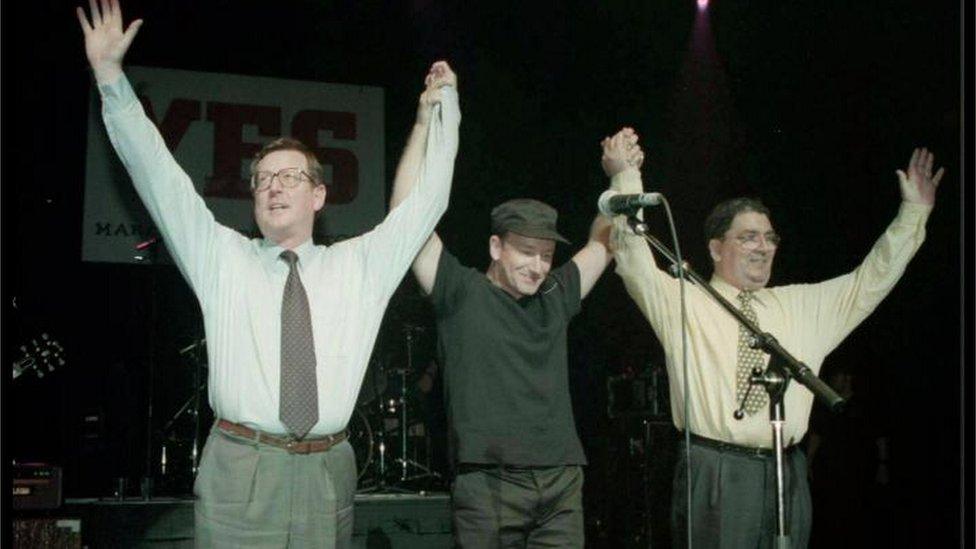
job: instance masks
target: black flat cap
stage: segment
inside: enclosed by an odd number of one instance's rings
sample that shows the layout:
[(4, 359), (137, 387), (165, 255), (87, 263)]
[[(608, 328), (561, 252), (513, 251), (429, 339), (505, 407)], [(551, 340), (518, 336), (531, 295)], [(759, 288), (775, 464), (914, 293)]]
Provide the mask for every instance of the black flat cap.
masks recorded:
[(509, 200), (495, 207), (491, 212), (492, 234), (503, 235), (509, 231), (525, 236), (553, 240), (569, 244), (569, 241), (556, 231), (557, 211), (550, 206), (538, 200), (521, 198)]

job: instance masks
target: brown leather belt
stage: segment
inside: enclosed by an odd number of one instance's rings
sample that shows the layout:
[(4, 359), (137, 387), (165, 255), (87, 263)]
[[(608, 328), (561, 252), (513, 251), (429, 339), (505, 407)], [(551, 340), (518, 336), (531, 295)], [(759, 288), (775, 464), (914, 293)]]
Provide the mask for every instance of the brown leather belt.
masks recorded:
[(324, 452), (347, 439), (348, 433), (345, 429), (338, 433), (321, 437), (298, 440), (288, 436), (274, 435), (252, 429), (220, 418), (217, 423), (217, 428), (226, 433), (260, 443), (281, 448), (293, 454), (304, 454)]

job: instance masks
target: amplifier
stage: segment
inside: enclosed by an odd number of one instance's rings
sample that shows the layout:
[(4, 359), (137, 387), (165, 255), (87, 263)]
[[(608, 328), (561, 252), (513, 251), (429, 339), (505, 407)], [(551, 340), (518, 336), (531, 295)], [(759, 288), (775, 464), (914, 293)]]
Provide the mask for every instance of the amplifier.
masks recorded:
[(669, 391), (667, 375), (664, 367), (651, 365), (638, 373), (628, 371), (616, 376), (607, 376), (607, 414), (612, 419), (634, 417), (663, 420), (670, 419), (670, 410)]
[(62, 471), (60, 467), (43, 464), (14, 464), (13, 469), (13, 509), (18, 510), (41, 509), (55, 509), (61, 505), (62, 491)]
[(14, 518), (12, 522), (13, 532), (12, 547), (17, 548), (72, 549), (82, 549), (81, 520), (76, 518)]

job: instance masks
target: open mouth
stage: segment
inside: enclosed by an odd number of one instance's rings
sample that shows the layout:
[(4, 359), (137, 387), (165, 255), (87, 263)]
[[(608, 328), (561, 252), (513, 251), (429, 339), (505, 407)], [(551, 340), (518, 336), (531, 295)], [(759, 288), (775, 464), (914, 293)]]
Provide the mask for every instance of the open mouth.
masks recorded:
[(287, 205), (283, 204), (272, 204), (267, 208), (272, 211), (279, 210), (287, 209), (288, 207)]

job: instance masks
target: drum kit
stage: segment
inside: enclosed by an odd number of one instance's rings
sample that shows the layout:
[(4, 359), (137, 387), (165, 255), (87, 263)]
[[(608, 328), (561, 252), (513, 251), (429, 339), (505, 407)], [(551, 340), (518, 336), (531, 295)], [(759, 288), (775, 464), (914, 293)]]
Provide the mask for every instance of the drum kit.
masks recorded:
[(406, 324), (402, 330), (406, 348), (406, 364), (392, 366), (385, 361), (373, 360), (364, 381), (354, 416), (349, 425), (350, 439), (356, 452), (359, 472), (359, 492), (414, 492), (436, 487), (442, 479), (442, 475), (431, 468), (432, 448), (429, 428), (419, 409), (425, 396), (418, 383), (418, 369), (415, 363), (415, 344), (418, 337), (426, 328)]
[[(406, 324), (401, 330), (405, 351), (401, 360), (374, 357), (367, 370), (356, 405), (347, 427), (357, 460), (359, 493), (419, 493), (444, 489), (443, 476), (432, 468), (433, 454), (431, 434), (425, 412), (429, 387), (417, 382), (427, 371), (415, 365), (416, 345), (426, 327)], [(177, 484), (192, 486), (212, 415), (206, 403), (206, 367), (205, 338), (180, 350), (180, 355), (187, 359), (194, 371), (191, 394), (163, 426), (160, 439), (160, 475), (175, 480)]]

